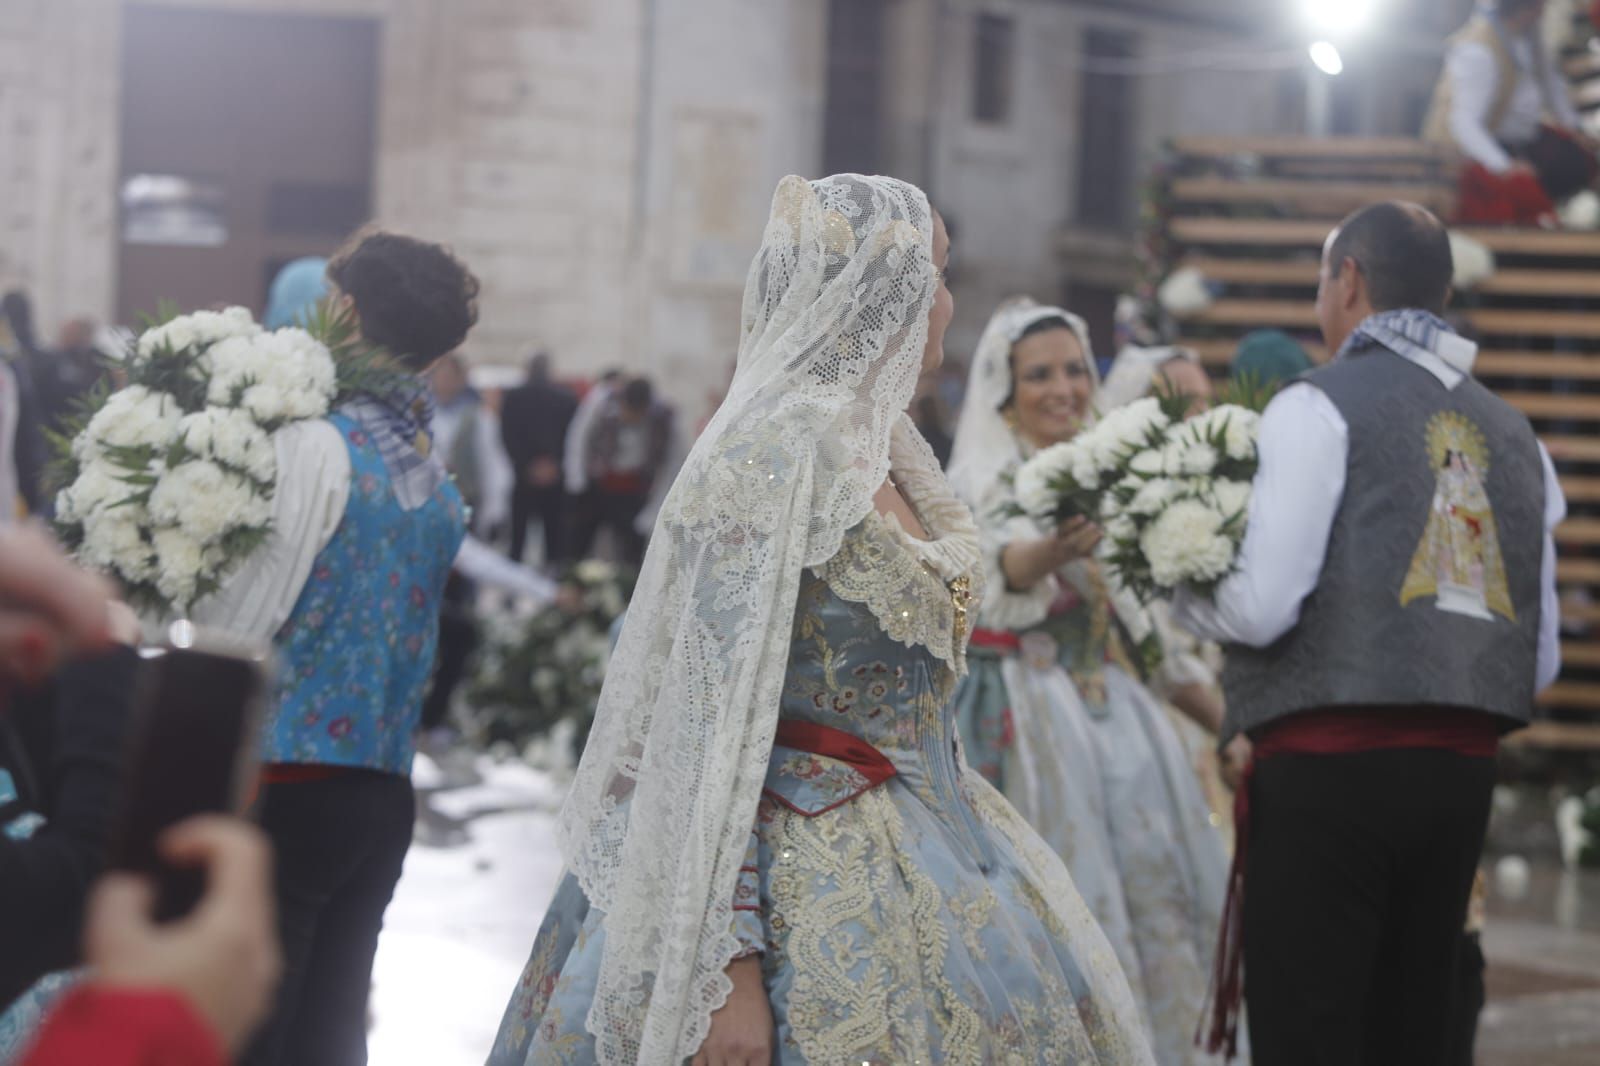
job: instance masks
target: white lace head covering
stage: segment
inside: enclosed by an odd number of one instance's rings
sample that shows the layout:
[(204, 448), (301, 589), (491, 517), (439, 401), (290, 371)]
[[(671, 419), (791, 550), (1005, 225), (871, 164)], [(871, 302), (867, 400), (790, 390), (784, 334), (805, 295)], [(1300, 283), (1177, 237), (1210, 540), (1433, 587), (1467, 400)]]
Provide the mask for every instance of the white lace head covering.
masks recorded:
[(1147, 395), (1151, 390), (1162, 367), (1175, 360), (1181, 359), (1198, 364), (1199, 356), (1192, 349), (1174, 346), (1142, 347), (1127, 346), (1118, 353), (1099, 395), (1099, 409), (1103, 412), (1124, 406)]
[(812, 182), (791, 176), (781, 182), (745, 291), (740, 352), (729, 394), (692, 450), (663, 504), (628, 615), (607, 672), (591, 735), (559, 823), (561, 852), (593, 906), (604, 912), (605, 949), (587, 1025), (603, 1064), (681, 1062), (695, 1052), (731, 986), (723, 971), (738, 948), (732, 931), (734, 885), (748, 845), (775, 732), (802, 570), (836, 554), (846, 532), (869, 514), (874, 493), (888, 474), (891, 431), (904, 419), (920, 371), (937, 276), (932, 259), (932, 217), (922, 192), (897, 180), (845, 175)]
[(989, 491), (1002, 473), (1022, 460), (1022, 445), (1000, 409), (1011, 398), (1013, 387), (1011, 349), (1028, 329), (1040, 321), (1060, 319), (1073, 331), (1083, 349), (1086, 365), (1097, 390), (1100, 386), (1087, 326), (1082, 318), (1059, 307), (1042, 305), (1025, 296), (1006, 301), (994, 312), (981, 337), (969, 372), (969, 379), (955, 433), (949, 468), (950, 484), (958, 496), (974, 506)]

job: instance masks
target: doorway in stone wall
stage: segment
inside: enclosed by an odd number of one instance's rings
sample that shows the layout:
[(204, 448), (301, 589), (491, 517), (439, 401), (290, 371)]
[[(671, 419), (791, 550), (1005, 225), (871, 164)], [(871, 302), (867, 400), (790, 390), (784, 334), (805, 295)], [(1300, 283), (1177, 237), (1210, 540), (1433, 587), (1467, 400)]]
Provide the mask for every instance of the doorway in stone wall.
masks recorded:
[(129, 325), (167, 300), (186, 310), (220, 304), (243, 304), (261, 313), (270, 280), (282, 264), (304, 255), (326, 255), (370, 216), (377, 118), (379, 24), (373, 19), (130, 4), (124, 11), (118, 318)]

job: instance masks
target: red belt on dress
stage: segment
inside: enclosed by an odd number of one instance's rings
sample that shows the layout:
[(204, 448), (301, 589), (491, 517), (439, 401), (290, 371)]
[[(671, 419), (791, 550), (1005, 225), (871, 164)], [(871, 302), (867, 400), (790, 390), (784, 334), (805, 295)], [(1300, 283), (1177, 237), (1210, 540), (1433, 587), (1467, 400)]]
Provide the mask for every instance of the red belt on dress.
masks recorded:
[(970, 639), (970, 646), (1014, 654), (1019, 653), (1022, 647), (1019, 636), (1011, 631), (980, 628), (973, 629)]
[(839, 761), (861, 773), (873, 787), (894, 776), (897, 772), (892, 762), (872, 745), (861, 738), (842, 730), (803, 720), (781, 719), (778, 725), (775, 741), (778, 745)]

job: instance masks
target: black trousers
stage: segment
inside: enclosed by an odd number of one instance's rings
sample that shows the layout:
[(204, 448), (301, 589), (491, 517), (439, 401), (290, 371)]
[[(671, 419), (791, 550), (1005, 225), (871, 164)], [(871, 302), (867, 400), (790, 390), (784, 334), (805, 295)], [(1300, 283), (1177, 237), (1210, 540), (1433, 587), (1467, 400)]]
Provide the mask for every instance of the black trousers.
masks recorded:
[(519, 481), (513, 492), (511, 514), (511, 533), (510, 556), (513, 561), (522, 562), (531, 520), (537, 518), (541, 525), (544, 547), (544, 563), (562, 563), (572, 560), (573, 500), (560, 485), (537, 489)]
[(1579, 144), (1547, 127), (1542, 127), (1536, 139), (1515, 152), (1533, 167), (1546, 194), (1557, 204), (1588, 187), (1594, 182), (1596, 175), (1596, 159)]
[(275, 847), (278, 918), (285, 966), (273, 1013), (239, 1062), (244, 1066), (363, 1066), (367, 1061), (366, 1041), (367, 1009), (372, 967), (383, 916), (398, 881), (415, 822), (415, 801), (409, 777), (356, 770), (328, 780), (266, 786), (259, 802), (259, 819)]
[(469, 580), (453, 572), (448, 577), (441, 603), (438, 645), (435, 667), (421, 712), (420, 729), (431, 730), (446, 723), (454, 693), (466, 674), (472, 655), (478, 644), (478, 632), (474, 607), (477, 587)]
[(595, 539), (601, 529), (611, 529), (622, 562), (636, 568), (641, 566), (647, 539), (635, 530), (635, 521), (649, 500), (649, 493), (617, 492), (595, 489), (585, 496), (581, 513), (579, 534), (575, 542), (580, 552), (587, 556), (593, 552)]
[(1246, 1001), (1254, 1066), (1446, 1066), (1467, 903), (1485, 835), (1495, 761), (1430, 750), (1393, 750), (1344, 755), (1277, 755), (1260, 762), (1253, 773), (1243, 921)]

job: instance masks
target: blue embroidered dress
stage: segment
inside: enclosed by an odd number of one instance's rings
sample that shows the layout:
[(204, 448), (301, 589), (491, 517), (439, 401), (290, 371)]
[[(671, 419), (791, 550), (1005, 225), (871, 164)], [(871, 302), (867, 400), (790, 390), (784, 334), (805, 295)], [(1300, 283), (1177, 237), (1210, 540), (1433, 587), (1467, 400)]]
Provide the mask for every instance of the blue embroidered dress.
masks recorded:
[(998, 786), (1061, 857), (1121, 960), (1150, 1029), (1156, 1060), (1166, 1066), (1214, 1062), (1193, 1044), (1207, 993), (1226, 887), (1227, 863), (1222, 838), (1209, 822), (1209, 805), (1166, 708), (1140, 679), (1106, 583), (1095, 562), (1074, 562), (1027, 591), (1007, 591), (998, 561), (1005, 543), (1039, 534), (1031, 519), (1004, 517), (1011, 490), (1002, 482), (978, 506), (990, 589), (974, 639), (973, 665), (956, 698), (959, 727), (970, 758)]
[[(871, 514), (850, 533), (837, 556), (802, 577), (778, 736), (735, 901), (735, 932), (746, 953), (758, 952), (776, 1024), (777, 1063), (1150, 1063), (1133, 1002), (1112, 950), (1089, 916), (1058, 859), (983, 778), (967, 769), (958, 752), (951, 700), (963, 662), (970, 573), (952, 574), (938, 539), (969, 516), (953, 499), (916, 487), (896, 470), (934, 542), (913, 539), (893, 520)], [(600, 918), (570, 874), (557, 891), (488, 1061), (493, 1066), (595, 1062), (593, 1038), (585, 1030), (605, 935)]]

